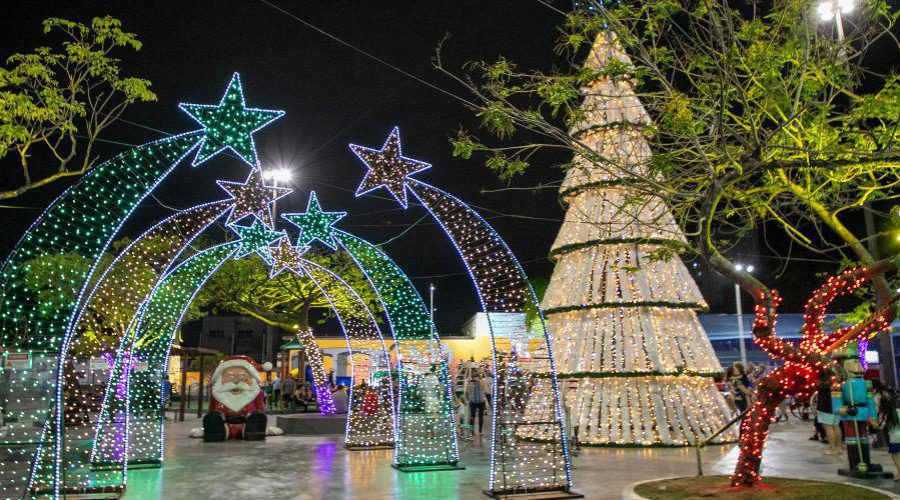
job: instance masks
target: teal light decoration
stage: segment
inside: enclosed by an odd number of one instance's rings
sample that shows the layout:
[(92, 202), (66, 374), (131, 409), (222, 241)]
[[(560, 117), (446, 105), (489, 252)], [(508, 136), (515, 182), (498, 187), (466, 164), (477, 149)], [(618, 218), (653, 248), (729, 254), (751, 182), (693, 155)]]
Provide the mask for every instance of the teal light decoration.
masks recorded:
[[(560, 498), (582, 496), (571, 491), (571, 472), (563, 419), (562, 405), (551, 346), (538, 301), (518, 261), (500, 236), (480, 215), (463, 202), (446, 192), (409, 177), (411, 173), (397, 167), (398, 162), (416, 162), (401, 156), (398, 131), (395, 126), (381, 150), (350, 145), (351, 150), (373, 171), (378, 172), (380, 185), (396, 187), (390, 189), (401, 205), (406, 206), (406, 189), (410, 191), (441, 227), (456, 249), (466, 267), (488, 321), (492, 350), (491, 447), (488, 494), (497, 497), (518, 493), (554, 492)], [(532, 328), (526, 320), (530, 311), (536, 312), (540, 325), (533, 334), (539, 341), (531, 348)], [(357, 195), (364, 193), (370, 182), (367, 175)], [(527, 373), (518, 367), (526, 361), (530, 365)], [(402, 188), (402, 199), (394, 192)], [(525, 406), (530, 401), (540, 402)]]
[(284, 111), (248, 108), (245, 102), (239, 74), (235, 72), (218, 105), (208, 105), (183, 103), (178, 106), (203, 127), (204, 138), (192, 165), (196, 166), (206, 161), (226, 148), (231, 150), (252, 167), (259, 164), (252, 134), (284, 115)]
[(258, 218), (254, 217), (253, 222), (249, 227), (237, 225), (228, 226), (240, 236), (240, 245), (236, 252), (235, 258), (241, 258), (255, 252), (259, 254), (266, 262), (271, 262), (271, 257), (269, 250), (270, 244), (286, 235), (283, 231), (276, 232), (268, 229), (262, 221)]
[(316, 240), (335, 250), (336, 244), (334, 238), (334, 225), (337, 221), (346, 216), (347, 212), (323, 212), (314, 191), (309, 196), (306, 212), (298, 213), (282, 214), (283, 218), (297, 227), (301, 230), (297, 243), (298, 246), (304, 246)]
[[(34, 369), (18, 371), (12, 375), (7, 397), (18, 402), (7, 409), (7, 418), (15, 417), (22, 426), (0, 438), (0, 446), (17, 446), (16, 459), (6, 462), (0, 470), (0, 496), (18, 497), (90, 493), (121, 485), (122, 469), (105, 476), (84, 474), (81, 466), (87, 460), (86, 447), (65, 426), (67, 408), (63, 400), (63, 390), (67, 385), (65, 368), (74, 360), (69, 351), (84, 304), (96, 282), (99, 260), (136, 207), (193, 149), (201, 145), (195, 166), (228, 146), (252, 165), (257, 163), (252, 134), (284, 113), (278, 111), (256, 110), (245, 106), (239, 78), (235, 73), (219, 106), (184, 105), (183, 109), (204, 126), (202, 130), (179, 134), (133, 148), (98, 166), (53, 202), (24, 235), (0, 270), (0, 289), (4, 290), (0, 305), (0, 341), (8, 351), (29, 353)], [(59, 282), (60, 296), (74, 286), (78, 297), (48, 306), (38, 302), (25, 286), (23, 278), (31, 260), (74, 251), (94, 264), (86, 271), (67, 275)]]

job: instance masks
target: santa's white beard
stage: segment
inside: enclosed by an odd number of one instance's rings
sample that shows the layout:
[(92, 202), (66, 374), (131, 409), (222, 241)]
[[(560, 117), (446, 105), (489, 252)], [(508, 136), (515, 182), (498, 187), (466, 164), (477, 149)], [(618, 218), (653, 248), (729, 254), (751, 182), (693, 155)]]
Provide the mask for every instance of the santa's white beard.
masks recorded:
[[(213, 385), (213, 397), (231, 411), (236, 412), (240, 410), (255, 399), (259, 393), (260, 389), (258, 385), (252, 384), (233, 382), (228, 382), (224, 383), (220, 380)], [(241, 389), (237, 394), (231, 392), (233, 389)]]

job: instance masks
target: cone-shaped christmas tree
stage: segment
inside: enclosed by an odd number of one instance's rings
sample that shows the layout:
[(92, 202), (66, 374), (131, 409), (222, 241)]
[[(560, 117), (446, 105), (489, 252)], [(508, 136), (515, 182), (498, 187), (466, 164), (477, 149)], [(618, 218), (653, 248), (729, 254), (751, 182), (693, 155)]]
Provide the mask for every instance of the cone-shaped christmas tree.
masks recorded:
[[(651, 120), (633, 90), (633, 82), (625, 78), (600, 77), (582, 89), (584, 118), (573, 128), (576, 137), (607, 161), (601, 166), (577, 156), (563, 183), (560, 197), (567, 206), (566, 217), (550, 253), (556, 264), (543, 304), (554, 349), (571, 422), (581, 444), (608, 445), (685, 445), (710, 435), (727, 422), (729, 412), (711, 377), (722, 370), (695, 311), (707, 307), (687, 268), (676, 255), (662, 262), (648, 257), (668, 241), (684, 241), (684, 236), (663, 199), (639, 194), (627, 179), (645, 170), (651, 154), (645, 132)], [(598, 71), (614, 61), (631, 64), (609, 33), (599, 34), (586, 61), (586, 67)], [(719, 439), (733, 440), (736, 436), (728, 432)]]

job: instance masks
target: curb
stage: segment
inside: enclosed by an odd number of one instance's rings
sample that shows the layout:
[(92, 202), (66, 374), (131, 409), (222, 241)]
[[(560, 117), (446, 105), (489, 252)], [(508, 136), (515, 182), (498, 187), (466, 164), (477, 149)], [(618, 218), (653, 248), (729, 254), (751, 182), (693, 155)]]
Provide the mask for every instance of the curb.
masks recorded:
[[(695, 476), (671, 476), (656, 478), (640, 481), (629, 484), (623, 489), (621, 500), (646, 500), (646, 498), (635, 493), (635, 488), (644, 484), (659, 481), (689, 477)], [(847, 484), (880, 493), (885, 495), (892, 499), (896, 499), (900, 500), (900, 495), (894, 493), (889, 491), (869, 486), (852, 483), (846, 483), (842, 482), (817, 479), (803, 479), (804, 480), (813, 481), (836, 484)], [(788, 479), (800, 479), (802, 478), (785, 478)]]

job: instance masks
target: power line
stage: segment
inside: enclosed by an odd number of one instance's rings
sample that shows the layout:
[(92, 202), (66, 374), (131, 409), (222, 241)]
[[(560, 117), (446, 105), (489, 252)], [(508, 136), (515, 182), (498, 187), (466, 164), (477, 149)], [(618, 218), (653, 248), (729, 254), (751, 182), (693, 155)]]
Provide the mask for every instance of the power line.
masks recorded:
[(474, 103), (451, 92), (429, 82), (370, 53), (326, 31), (316, 26), (288, 11), (266, 0), (260, 0), (261, 2), (303, 24), (307, 27), (371, 59), (403, 75), (446, 95), (459, 101), (471, 107), (477, 107)]

